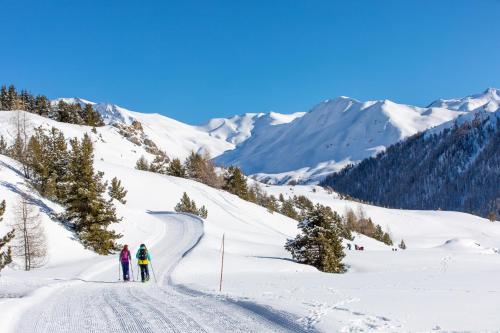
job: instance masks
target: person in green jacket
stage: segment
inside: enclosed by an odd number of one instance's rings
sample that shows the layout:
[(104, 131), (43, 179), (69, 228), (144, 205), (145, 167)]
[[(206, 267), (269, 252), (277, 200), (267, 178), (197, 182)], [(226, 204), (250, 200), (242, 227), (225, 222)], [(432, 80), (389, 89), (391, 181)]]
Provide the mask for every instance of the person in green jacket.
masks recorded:
[(141, 276), (141, 280), (142, 282), (149, 281), (150, 275), (149, 277), (149, 273), (148, 266), (151, 260), (151, 258), (150, 254), (145, 245), (146, 244), (141, 244), (136, 254), (136, 259), (138, 260), (138, 264), (140, 268)]

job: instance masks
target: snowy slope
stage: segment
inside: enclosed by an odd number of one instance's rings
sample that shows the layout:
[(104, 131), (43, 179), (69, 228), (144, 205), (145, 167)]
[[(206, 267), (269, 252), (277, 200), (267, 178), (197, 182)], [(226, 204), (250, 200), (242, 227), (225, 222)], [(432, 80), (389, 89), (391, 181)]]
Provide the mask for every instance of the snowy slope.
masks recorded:
[[(192, 181), (134, 170), (136, 154), (129, 150), (134, 147), (111, 127), (98, 128), (98, 134), (92, 134), (89, 127), (50, 122), (70, 137), (89, 132), (96, 146), (96, 168), (104, 172), (107, 180), (117, 175), (129, 192), (126, 205), (117, 204), (118, 212), (125, 220), (116, 227), (133, 250), (141, 241), (152, 245), (153, 260), (158, 264), (157, 275), (166, 278), (167, 284), (139, 286), (116, 284), (116, 258), (102, 258), (84, 250), (63, 227), (45, 218), (46, 229), (50, 234), (53, 259), (47, 267), (31, 272), (6, 270), (0, 281), (0, 331), (27, 331), (144, 331), (157, 332), (169, 330), (218, 332), (239, 330), (261, 332), (280, 329), (285, 317), (302, 327), (328, 332), (389, 332), (494, 330), (500, 327), (497, 311), (500, 258), (495, 249), (500, 247), (500, 225), (471, 215), (451, 212), (393, 210), (365, 205), (366, 213), (377, 223), (389, 228), (394, 239), (404, 238), (410, 250), (394, 252), (387, 246), (359, 235), (355, 241), (366, 248), (365, 252), (349, 251), (345, 260), (351, 269), (345, 275), (323, 274), (311, 267), (293, 263), (283, 248), (286, 239), (295, 236), (297, 229), (294, 221), (226, 193)], [(176, 246), (198, 232), (189, 219), (162, 213), (173, 209), (184, 191), (199, 204), (207, 205), (208, 213), (200, 242), (181, 261), (171, 276), (173, 283), (182, 287), (168, 286), (171, 259), (182, 251)], [(305, 186), (289, 187), (264, 187), (269, 193), (304, 194), (314, 201), (329, 205), (341, 212), (348, 206), (357, 207), (357, 203), (341, 200), (317, 187)], [(17, 187), (25, 188), (24, 181), (16, 171), (16, 164), (6, 157), (0, 157), (0, 197), (14, 202)], [(226, 236), (223, 293), (218, 294), (220, 267), (220, 243), (223, 232)], [(1, 134), (13, 133), (8, 121), (8, 112), (0, 113)], [(57, 249), (60, 240), (72, 244), (71, 255)], [(46, 119), (29, 115), (33, 124), (44, 123)], [(150, 321), (134, 321), (137, 315)], [(290, 317), (278, 311), (292, 312), (295, 316)], [(298, 331), (298, 327), (286, 326), (289, 330)]]
[(325, 101), (318, 105), (305, 115), (289, 123), (275, 126), (266, 131), (253, 136), (235, 149), (227, 152), (217, 158), (217, 162), (228, 165), (239, 165), (247, 174), (278, 174), (298, 170), (295, 175), (319, 177), (338, 169), (351, 162), (355, 162), (372, 155), (403, 138), (457, 117), (463, 112), (439, 108), (421, 108), (393, 103), (387, 100), (362, 102), (345, 97)]
[[(140, 122), (147, 137), (151, 140), (171, 158), (185, 158), (193, 151), (202, 153), (207, 152), (214, 156), (234, 146), (227, 142), (214, 138), (192, 126), (188, 125), (158, 114), (146, 114), (127, 111), (127, 115)], [(104, 145), (97, 147), (96, 155), (97, 159), (111, 159), (115, 163), (131, 166), (143, 155), (151, 159), (153, 158), (142, 146), (138, 146), (125, 139), (114, 126), (108, 125), (96, 129), (100, 135), (99, 139)], [(46, 128), (57, 127), (68, 133), (69, 137), (81, 137), (84, 133), (89, 131), (88, 127), (61, 123), (33, 114), (28, 114), (33, 129), (40, 126)], [(14, 135), (13, 119), (17, 116), (15, 111), (1, 111), (0, 116), (0, 135), (12, 139)]]

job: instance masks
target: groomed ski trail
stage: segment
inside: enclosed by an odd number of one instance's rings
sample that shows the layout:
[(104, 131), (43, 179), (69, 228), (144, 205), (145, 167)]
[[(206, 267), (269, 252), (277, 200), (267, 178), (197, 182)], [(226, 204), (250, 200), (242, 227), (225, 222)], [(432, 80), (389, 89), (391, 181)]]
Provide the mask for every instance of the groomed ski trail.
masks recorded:
[[(125, 283), (117, 281), (118, 265), (117, 258), (107, 258), (93, 265), (81, 278), (68, 281), (61, 281), (50, 295), (27, 309), (14, 327), (15, 333), (42, 332), (179, 332), (260, 332), (311, 332), (301, 327), (289, 314), (272, 310), (252, 303), (235, 301), (191, 291), (183, 287), (174, 286), (169, 282), (171, 273), (184, 254), (196, 245), (203, 233), (203, 226), (201, 221), (192, 216), (163, 212), (152, 213), (159, 219), (159, 227), (155, 235), (151, 251), (158, 284), (154, 283), (152, 272), (150, 283), (131, 282)], [(137, 265), (133, 271), (137, 275)]]

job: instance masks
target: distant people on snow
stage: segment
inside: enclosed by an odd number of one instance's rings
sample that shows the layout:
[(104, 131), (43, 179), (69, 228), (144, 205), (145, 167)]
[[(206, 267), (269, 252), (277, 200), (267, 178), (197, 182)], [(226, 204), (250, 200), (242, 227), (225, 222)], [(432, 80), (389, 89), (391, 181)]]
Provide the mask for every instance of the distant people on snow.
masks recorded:
[(146, 247), (145, 244), (141, 244), (139, 249), (136, 254), (136, 259), (138, 260), (138, 264), (140, 269), (141, 276), (141, 280), (142, 282), (149, 281), (150, 275), (149, 277), (149, 273), (148, 266), (151, 260), (151, 256)]
[(119, 259), (122, 267), (123, 275), (123, 280), (126, 281), (130, 281), (130, 276), (129, 271), (131, 259), (131, 255), (127, 245), (124, 245), (124, 246), (120, 253)]

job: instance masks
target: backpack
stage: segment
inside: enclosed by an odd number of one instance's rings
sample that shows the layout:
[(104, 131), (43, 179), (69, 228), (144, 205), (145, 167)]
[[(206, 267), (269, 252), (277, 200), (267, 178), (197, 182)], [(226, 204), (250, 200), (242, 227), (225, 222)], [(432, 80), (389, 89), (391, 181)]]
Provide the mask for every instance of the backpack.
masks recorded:
[(147, 260), (147, 250), (143, 248), (139, 250), (138, 259), (141, 260)]
[(121, 262), (125, 262), (129, 261), (129, 252), (124, 250), (122, 250), (120, 256), (120, 258)]

